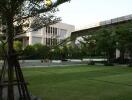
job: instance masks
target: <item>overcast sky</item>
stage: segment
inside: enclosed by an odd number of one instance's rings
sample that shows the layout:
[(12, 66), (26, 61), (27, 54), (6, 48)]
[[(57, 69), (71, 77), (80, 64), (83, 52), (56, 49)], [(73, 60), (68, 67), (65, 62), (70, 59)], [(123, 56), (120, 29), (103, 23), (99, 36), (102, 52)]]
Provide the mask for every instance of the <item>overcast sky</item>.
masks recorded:
[(118, 17), (126, 15), (132, 14), (132, 0), (71, 0), (71, 2), (70, 3), (66, 3), (62, 5), (58, 8), (61, 10), (58, 12), (58, 16), (59, 16), (62, 18), (62, 22), (70, 24), (75, 25), (76, 29), (78, 29), (82, 28), (87, 27), (92, 24), (96, 23), (100, 21), (107, 20), (109, 19)]

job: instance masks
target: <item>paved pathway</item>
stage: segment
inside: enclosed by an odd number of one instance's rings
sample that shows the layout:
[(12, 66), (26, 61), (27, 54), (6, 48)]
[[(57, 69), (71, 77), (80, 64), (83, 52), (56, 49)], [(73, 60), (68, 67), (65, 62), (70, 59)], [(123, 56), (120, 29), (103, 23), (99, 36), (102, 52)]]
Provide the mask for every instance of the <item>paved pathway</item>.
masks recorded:
[[(63, 66), (61, 67), (66, 66), (79, 65), (85, 65), (88, 63), (84, 62), (68, 62), (70, 61), (66, 62), (54, 62), (44, 63), (46, 62), (42, 63), (41, 61), (31, 61), (33, 62), (29, 61), (31, 62), (20, 62), (21, 67), (27, 68), (38, 67), (52, 67)], [(0, 64), (0, 68), (1, 68), (3, 63), (1, 61)]]

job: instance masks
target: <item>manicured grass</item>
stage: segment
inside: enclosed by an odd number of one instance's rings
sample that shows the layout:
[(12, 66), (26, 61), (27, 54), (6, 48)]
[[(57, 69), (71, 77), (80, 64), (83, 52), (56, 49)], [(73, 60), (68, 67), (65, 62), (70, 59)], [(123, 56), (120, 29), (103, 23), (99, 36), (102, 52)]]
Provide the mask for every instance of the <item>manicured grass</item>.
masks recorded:
[(35, 68), (23, 69), (24, 74), (26, 79), (30, 82), (29, 88), (32, 93), (33, 94), (42, 97), (43, 100), (132, 100), (132, 68), (122, 67), (115, 67), (117, 66), (112, 67), (94, 66), (72, 66), (68, 67), (63, 67), (43, 68)]

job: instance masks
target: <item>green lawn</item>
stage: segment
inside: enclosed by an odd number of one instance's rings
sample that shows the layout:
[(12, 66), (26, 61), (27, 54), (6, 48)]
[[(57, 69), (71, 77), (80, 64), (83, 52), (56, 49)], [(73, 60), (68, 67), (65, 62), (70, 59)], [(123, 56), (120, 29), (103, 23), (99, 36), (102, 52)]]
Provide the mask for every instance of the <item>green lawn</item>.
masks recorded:
[(30, 84), (29, 88), (32, 93), (33, 94), (41, 97), (45, 100), (132, 100), (132, 68), (122, 67), (112, 67), (94, 66), (72, 66), (68, 67), (63, 67), (43, 68), (35, 68), (23, 69), (26, 80), (28, 80)]

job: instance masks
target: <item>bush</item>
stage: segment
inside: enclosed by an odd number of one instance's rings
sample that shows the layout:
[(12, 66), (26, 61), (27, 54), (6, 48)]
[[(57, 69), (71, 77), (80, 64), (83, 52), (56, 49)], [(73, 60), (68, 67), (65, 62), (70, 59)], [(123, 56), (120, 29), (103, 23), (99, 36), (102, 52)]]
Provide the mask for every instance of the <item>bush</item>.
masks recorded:
[(24, 58), (25, 59), (47, 59), (48, 58), (49, 60), (50, 54), (50, 48), (47, 46), (45, 46), (41, 44), (37, 44), (33, 45), (29, 45), (25, 48), (23, 52)]
[(33, 46), (30, 45), (26, 47), (23, 52), (23, 57), (24, 55), (23, 59), (35, 59), (36, 58), (36, 54), (35, 50)]

